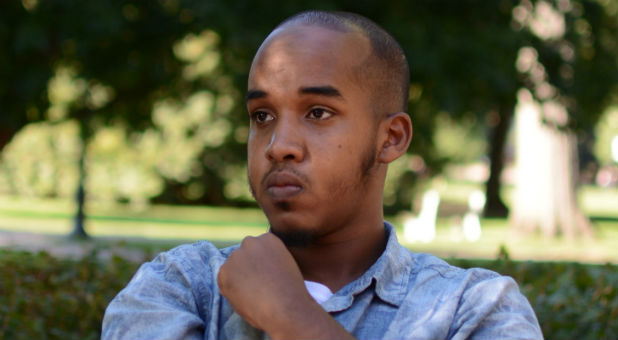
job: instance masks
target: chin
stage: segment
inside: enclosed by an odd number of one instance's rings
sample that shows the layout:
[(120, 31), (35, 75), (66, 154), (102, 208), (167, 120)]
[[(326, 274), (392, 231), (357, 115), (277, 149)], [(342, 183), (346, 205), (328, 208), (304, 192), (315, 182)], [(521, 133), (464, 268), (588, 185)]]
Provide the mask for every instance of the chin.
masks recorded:
[(288, 228), (284, 230), (277, 228), (271, 227), (269, 231), (276, 236), (288, 247), (305, 247), (312, 243), (316, 239), (316, 235), (312, 230), (292, 229)]
[(296, 247), (305, 246), (311, 243), (316, 239), (318, 234), (316, 229), (310, 223), (308, 224), (307, 218), (303, 218), (303, 216), (299, 216), (298, 212), (293, 212), (290, 210), (280, 209), (276, 209), (276, 212), (266, 213), (270, 226), (270, 232), (279, 237), (287, 247)]

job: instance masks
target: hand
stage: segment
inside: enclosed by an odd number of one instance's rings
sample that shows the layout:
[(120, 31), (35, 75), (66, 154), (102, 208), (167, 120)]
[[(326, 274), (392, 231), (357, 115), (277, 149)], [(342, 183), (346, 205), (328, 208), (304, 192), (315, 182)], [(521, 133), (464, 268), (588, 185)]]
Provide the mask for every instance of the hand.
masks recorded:
[(302, 275), (292, 256), (281, 241), (270, 232), (256, 237), (248, 237), (243, 240), (239, 248), (231, 254), (227, 261), (221, 267), (218, 276), (218, 282), (221, 293), (228, 299), (235, 311), (256, 328), (265, 329), (259, 326), (264, 323), (266, 317), (284, 312), (277, 309), (286, 307), (288, 303), (300, 300), (306, 300), (308, 294), (305, 288)]
[(302, 275), (294, 259), (281, 240), (271, 233), (245, 238), (238, 249), (234, 251), (220, 269), (218, 276), (218, 284), (222, 295), (226, 297), (236, 312), (251, 325), (266, 332), (273, 338), (348, 338), (352, 336), (314, 301), (305, 288)]

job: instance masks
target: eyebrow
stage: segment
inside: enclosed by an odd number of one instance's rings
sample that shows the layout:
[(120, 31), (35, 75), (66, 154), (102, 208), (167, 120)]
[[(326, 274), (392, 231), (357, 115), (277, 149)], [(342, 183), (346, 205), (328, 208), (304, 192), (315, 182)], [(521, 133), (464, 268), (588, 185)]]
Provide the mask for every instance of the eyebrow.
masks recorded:
[[(325, 86), (315, 86), (303, 87), (298, 90), (298, 94), (308, 94), (319, 95), (329, 97), (342, 97), (342, 96), (339, 90), (332, 86), (327, 85)], [(248, 90), (245, 96), (245, 102), (249, 102), (250, 100), (255, 99), (264, 98), (268, 96), (267, 92), (260, 90)]]
[(312, 94), (325, 96), (330, 97), (342, 97), (342, 96), (339, 90), (334, 87), (330, 86), (326, 85), (328, 86), (318, 86), (304, 87), (299, 89), (299, 94)]
[(259, 90), (248, 90), (245, 96), (245, 102), (247, 102), (253, 99), (263, 98), (267, 96), (267, 94), (265, 91)]

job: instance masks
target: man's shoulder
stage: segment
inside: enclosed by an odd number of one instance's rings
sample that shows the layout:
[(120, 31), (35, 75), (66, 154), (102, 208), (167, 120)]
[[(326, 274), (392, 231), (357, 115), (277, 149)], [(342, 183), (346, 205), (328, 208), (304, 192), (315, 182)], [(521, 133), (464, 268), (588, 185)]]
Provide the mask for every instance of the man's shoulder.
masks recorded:
[(202, 337), (204, 332), (204, 321), (217, 308), (218, 294), (216, 284), (216, 276), (220, 267), (225, 261), (235, 246), (220, 249), (207, 240), (181, 245), (159, 254), (152, 260), (142, 264), (127, 286), (112, 300), (105, 313), (102, 338), (136, 338), (140, 339), (161, 338), (195, 338)]
[(494, 271), (482, 268), (463, 268), (449, 264), (448, 262), (434, 255), (425, 253), (416, 253), (402, 246), (409, 253), (410, 259), (410, 277), (411, 281), (420, 284), (447, 286), (452, 287), (458, 286), (465, 290), (477, 284), (484, 282), (491, 285), (502, 285), (506, 281), (512, 281), (512, 278), (500, 274)]
[(237, 244), (222, 248), (215, 246), (212, 242), (203, 240), (192, 243), (182, 244), (168, 250), (160, 253), (154, 258), (152, 262), (161, 262), (165, 263), (174, 262), (187, 265), (198, 262), (202, 263), (219, 262), (219, 261), (224, 262), (229, 256), (238, 246)]
[[(383, 256), (383, 260), (378, 262), (376, 268), (379, 276), (399, 283), (391, 287), (404, 287), (407, 291), (419, 289), (434, 291), (436, 287), (441, 287), (447, 291), (460, 291), (479, 282), (501, 278), (510, 279), (490, 270), (479, 268), (463, 268), (452, 265), (437, 256), (427, 253), (416, 252), (400, 243), (391, 224), (385, 221), (388, 238), (387, 247)], [(386, 267), (389, 270), (380, 270)]]
[(235, 245), (223, 248), (219, 248), (212, 243), (204, 240), (191, 243), (182, 244), (158, 254), (150, 261), (143, 263), (132, 280), (138, 282), (145, 280), (149, 281), (157, 279), (164, 281), (182, 281), (187, 280), (192, 284), (204, 284), (209, 286), (213, 284), (220, 267), (227, 259), (231, 253), (239, 245)]
[(521, 338), (542, 338), (536, 317), (526, 298), (520, 291), (515, 279), (484, 268), (463, 268), (451, 265), (446, 261), (430, 254), (412, 252), (406, 249), (409, 254), (409, 279), (401, 308), (412, 314), (425, 313), (429, 307), (434, 313), (438, 308), (442, 313), (435, 313), (436, 317), (427, 322), (446, 327), (452, 336), (460, 334), (463, 339), (473, 335), (483, 338), (516, 338), (515, 334), (520, 334)]
[(381, 263), (390, 268), (389, 272), (398, 272), (392, 278), (400, 282), (408, 282), (408, 288), (419, 285), (426, 285), (435, 287), (437, 285), (445, 287), (473, 285), (477, 282), (491, 280), (498, 278), (511, 279), (493, 271), (481, 268), (463, 268), (452, 265), (446, 261), (434, 255), (428, 253), (416, 252), (399, 242), (395, 232), (395, 228), (389, 222), (385, 221), (385, 227), (387, 231), (388, 239), (387, 248), (385, 251), (385, 261)]
[(155, 258), (142, 264), (125, 289), (126, 293), (140, 294), (141, 290), (150, 291), (157, 290), (161, 291), (191, 290), (202, 292), (211, 290), (216, 281), (216, 276), (222, 264), (226, 261), (230, 253), (238, 246), (232, 246), (220, 249), (208, 241), (200, 241), (193, 243), (183, 244), (158, 254)]
[(450, 277), (464, 275), (471, 275), (481, 277), (495, 277), (501, 275), (491, 270), (476, 267), (472, 268), (464, 268), (452, 265), (445, 260), (434, 255), (426, 253), (416, 253), (409, 250), (414, 261), (417, 271), (424, 271), (428, 270), (433, 271), (438, 275), (449, 278)]

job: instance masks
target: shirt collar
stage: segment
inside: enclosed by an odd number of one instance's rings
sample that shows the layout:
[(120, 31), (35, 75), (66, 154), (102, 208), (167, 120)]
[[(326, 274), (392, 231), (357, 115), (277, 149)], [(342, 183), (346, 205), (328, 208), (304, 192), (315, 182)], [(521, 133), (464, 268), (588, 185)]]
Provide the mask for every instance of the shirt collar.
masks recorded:
[(385, 221), (384, 225), (387, 241), (385, 250), (375, 263), (359, 278), (344, 287), (322, 305), (328, 312), (340, 311), (348, 308), (352, 305), (354, 296), (369, 288), (375, 282), (373, 288), (377, 296), (383, 301), (393, 305), (399, 307), (406, 295), (410, 272), (413, 266), (411, 253), (401, 246), (397, 239), (395, 229), (390, 223)]

